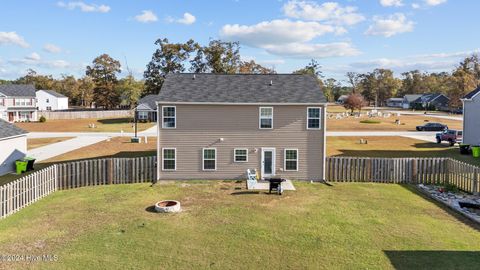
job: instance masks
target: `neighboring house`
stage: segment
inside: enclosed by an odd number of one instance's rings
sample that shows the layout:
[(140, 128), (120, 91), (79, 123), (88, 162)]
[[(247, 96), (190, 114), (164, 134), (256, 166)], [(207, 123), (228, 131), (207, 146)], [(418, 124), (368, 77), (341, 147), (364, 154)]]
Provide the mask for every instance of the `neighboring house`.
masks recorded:
[(168, 74), (159, 95), (158, 108), (158, 179), (246, 179), (246, 169), (256, 169), (262, 178), (275, 177), (304, 180), (325, 180), (325, 114), (327, 101), (314, 76), (309, 75), (275, 74), (262, 75), (256, 74), (239, 74), (235, 75), (217, 74)]
[(51, 90), (39, 90), (36, 92), (37, 104), (38, 110), (45, 111), (68, 110), (69, 107), (68, 102), (68, 97), (65, 96), (55, 91)]
[(8, 84), (4, 85), (0, 85), (0, 119), (3, 119), (9, 122), (30, 121), (36, 121), (37, 117), (36, 98), (35, 89), (33, 85), (21, 85)]
[(420, 97), (415, 100), (411, 103), (411, 108), (415, 109), (419, 109), (438, 110), (448, 110), (448, 104), (450, 100), (449, 98), (442, 94), (434, 93), (430, 93), (432, 94), (424, 94)]
[(393, 107), (402, 108), (403, 104), (403, 100), (405, 100), (402, 98), (389, 98), (388, 100), (387, 98), (386, 105), (388, 107)]
[(407, 94), (409, 95), (405, 95), (403, 99), (402, 106), (403, 109), (411, 109), (412, 107), (412, 102), (413, 102), (422, 96), (421, 94)]
[(463, 143), (471, 145), (480, 145), (480, 87), (479, 87), (468, 94), (462, 99), (463, 103)]
[(159, 99), (159, 95), (147, 95), (138, 101), (138, 104), (136, 108), (137, 112), (137, 119), (141, 121), (150, 121), (154, 122), (157, 121), (157, 108), (156, 103)]
[(342, 95), (337, 99), (336, 103), (339, 104), (344, 104), (346, 100), (347, 100), (349, 96), (347, 95)]
[(14, 125), (9, 123), (4, 120), (0, 119), (0, 176), (1, 176), (14, 171), (15, 169), (15, 161), (24, 157), (25, 157), (27, 150), (27, 141), (26, 136), (27, 132), (19, 128)]

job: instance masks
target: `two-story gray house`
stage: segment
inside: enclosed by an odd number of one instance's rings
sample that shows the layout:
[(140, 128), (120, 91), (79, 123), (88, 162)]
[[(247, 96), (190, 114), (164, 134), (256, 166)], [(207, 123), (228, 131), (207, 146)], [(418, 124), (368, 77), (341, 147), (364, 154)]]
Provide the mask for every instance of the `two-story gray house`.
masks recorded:
[(326, 99), (315, 77), (309, 75), (275, 74), (262, 75), (252, 74), (225, 75), (213, 74), (171, 74), (166, 77), (157, 102), (158, 119), (157, 166), (158, 180), (193, 179), (244, 179), (246, 169), (256, 169), (262, 178), (273, 177), (281, 177), (300, 180), (325, 180), (325, 161)]

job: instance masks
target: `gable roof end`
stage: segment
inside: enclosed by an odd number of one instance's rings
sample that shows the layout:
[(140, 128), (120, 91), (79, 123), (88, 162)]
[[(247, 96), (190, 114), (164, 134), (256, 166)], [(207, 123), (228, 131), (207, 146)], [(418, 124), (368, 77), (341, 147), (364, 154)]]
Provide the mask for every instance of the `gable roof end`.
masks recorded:
[(38, 90), (41, 91), (45, 92), (51, 95), (52, 96), (59, 98), (69, 98), (67, 97), (66, 96), (59, 93), (53, 90), (45, 90), (41, 89), (43, 90)]
[(159, 95), (159, 101), (163, 103), (203, 103), (212, 104), (216, 103), (243, 104), (273, 103), (284, 104), (315, 104), (326, 103), (327, 101), (314, 76), (310, 75), (281, 74), (202, 74), (176, 73), (167, 75)]
[(480, 85), (479, 87), (471, 92), (464, 96), (463, 99), (467, 100), (471, 100), (472, 99), (478, 95), (480, 94)]
[(14, 125), (9, 123), (4, 120), (0, 119), (0, 139), (22, 135), (28, 133), (28, 132)]

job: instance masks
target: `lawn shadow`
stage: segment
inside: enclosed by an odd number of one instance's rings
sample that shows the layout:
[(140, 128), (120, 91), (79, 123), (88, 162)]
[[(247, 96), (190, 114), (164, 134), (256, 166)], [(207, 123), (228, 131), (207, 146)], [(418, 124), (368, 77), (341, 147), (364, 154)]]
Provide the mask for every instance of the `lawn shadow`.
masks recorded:
[(480, 264), (480, 251), (456, 251), (440, 250), (436, 251), (418, 250), (407, 251), (385, 250), (383, 251), (390, 261), (393, 267), (398, 270), (423, 269), (478, 269)]
[(476, 230), (480, 232), (480, 224), (477, 223), (471, 220), (454, 210), (442, 203), (434, 199), (419, 191), (414, 185), (406, 184), (399, 185), (414, 194), (421, 197), (426, 200), (433, 203), (459, 221), (475, 230)]
[(149, 206), (145, 208), (145, 212), (146, 211), (150, 213), (159, 213), (155, 210), (155, 206), (153, 205), (151, 206)]
[(103, 124), (118, 124), (129, 123), (133, 123), (133, 118), (108, 118), (106, 119), (98, 119), (97, 122), (99, 122)]
[(261, 193), (258, 191), (240, 191), (238, 192), (233, 192), (230, 194), (235, 196), (239, 195), (257, 195)]

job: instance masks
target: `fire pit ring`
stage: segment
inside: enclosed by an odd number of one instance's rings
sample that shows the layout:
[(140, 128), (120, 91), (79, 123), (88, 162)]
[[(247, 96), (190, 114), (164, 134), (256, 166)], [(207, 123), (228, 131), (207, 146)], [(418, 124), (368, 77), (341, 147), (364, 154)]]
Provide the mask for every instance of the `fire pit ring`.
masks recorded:
[(163, 200), (165, 201), (160, 201), (155, 204), (155, 211), (161, 213), (167, 213), (180, 212), (181, 210), (180, 202), (179, 201), (171, 200)]

